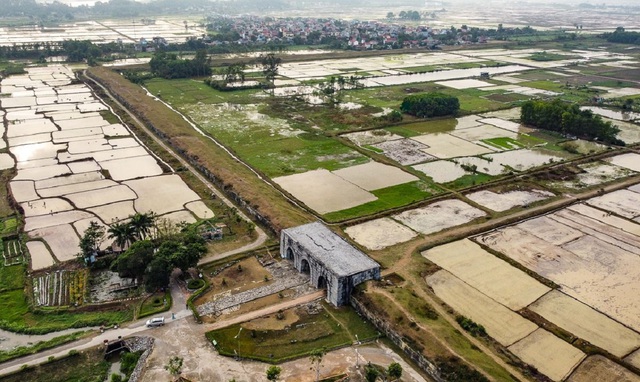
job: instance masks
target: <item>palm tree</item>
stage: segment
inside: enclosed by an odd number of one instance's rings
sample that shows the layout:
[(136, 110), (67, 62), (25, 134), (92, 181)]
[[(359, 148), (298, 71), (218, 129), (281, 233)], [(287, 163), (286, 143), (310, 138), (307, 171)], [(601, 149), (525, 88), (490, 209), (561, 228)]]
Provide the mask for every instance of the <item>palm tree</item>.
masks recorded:
[(155, 224), (156, 216), (152, 211), (148, 213), (137, 213), (130, 217), (130, 221), (129, 224), (131, 227), (135, 236), (138, 240), (142, 240), (146, 239), (154, 225)]
[(131, 224), (129, 223), (123, 223), (118, 222), (111, 224), (107, 231), (109, 239), (115, 239), (115, 244), (122, 250), (128, 247), (135, 239), (136, 235)]

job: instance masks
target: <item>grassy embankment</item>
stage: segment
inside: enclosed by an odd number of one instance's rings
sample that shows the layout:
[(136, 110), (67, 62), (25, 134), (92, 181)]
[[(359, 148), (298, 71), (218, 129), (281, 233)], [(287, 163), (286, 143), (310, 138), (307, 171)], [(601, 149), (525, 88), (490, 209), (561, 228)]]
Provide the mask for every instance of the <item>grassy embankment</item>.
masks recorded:
[[(88, 71), (93, 77), (97, 78), (110, 89), (117, 90), (119, 97), (127, 102), (134, 112), (151, 123), (166, 136), (166, 140), (175, 148), (186, 153), (193, 158), (201, 165), (220, 178), (227, 189), (236, 191), (253, 207), (269, 218), (273, 226), (277, 229), (298, 225), (312, 220), (311, 216), (289, 203), (271, 186), (260, 180), (247, 168), (233, 159), (223, 150), (210, 140), (194, 130), (178, 115), (146, 95), (143, 89), (136, 85), (131, 83), (115, 72), (106, 68), (92, 68)], [(216, 98), (215, 91), (211, 89), (212, 98)], [(192, 83), (198, 85), (197, 80)], [(199, 100), (204, 103), (208, 100)]]

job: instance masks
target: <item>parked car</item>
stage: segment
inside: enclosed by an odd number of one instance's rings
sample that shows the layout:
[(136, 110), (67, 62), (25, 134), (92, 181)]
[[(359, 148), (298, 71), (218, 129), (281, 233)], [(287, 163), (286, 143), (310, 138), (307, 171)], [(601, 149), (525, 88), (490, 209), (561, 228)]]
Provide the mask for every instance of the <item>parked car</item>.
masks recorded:
[(146, 326), (148, 327), (152, 327), (163, 326), (165, 322), (165, 318), (163, 317), (156, 317), (158, 318), (153, 318), (146, 321)]

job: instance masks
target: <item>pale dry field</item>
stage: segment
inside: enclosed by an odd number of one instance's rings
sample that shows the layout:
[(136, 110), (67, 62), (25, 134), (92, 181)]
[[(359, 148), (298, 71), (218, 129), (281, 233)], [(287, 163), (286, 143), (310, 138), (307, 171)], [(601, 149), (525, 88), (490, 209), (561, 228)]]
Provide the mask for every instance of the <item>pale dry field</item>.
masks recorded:
[(593, 355), (584, 360), (579, 366), (571, 375), (567, 380), (569, 382), (640, 382), (640, 377), (622, 366), (600, 355)]
[(445, 160), (439, 160), (411, 166), (416, 170), (422, 172), (429, 177), (436, 183), (446, 183), (454, 181), (467, 174), (467, 173), (459, 164)]
[(427, 284), (433, 289), (435, 294), (458, 313), (485, 327), (488, 334), (502, 345), (508, 346), (530, 334), (538, 328), (533, 322), (529, 321), (470, 286), (447, 271), (441, 270), (426, 278)]
[(467, 197), (473, 201), (493, 211), (505, 211), (518, 206), (528, 205), (535, 202), (547, 199), (555, 195), (553, 193), (546, 191), (532, 189), (527, 191), (512, 191), (501, 193), (496, 193), (488, 190), (484, 190), (465, 195)]
[(11, 168), (15, 166), (15, 162), (14, 160), (9, 154), (5, 153), (0, 153), (0, 170), (3, 170)]
[[(546, 240), (535, 236), (517, 226), (511, 226), (479, 236), (476, 240), (509, 257), (542, 276), (562, 286), (562, 291), (597, 310), (636, 330), (640, 330), (640, 302), (628, 297), (640, 294), (640, 277), (636, 270), (640, 268), (640, 256), (592, 236), (584, 235), (559, 247)], [(543, 229), (536, 234), (542, 236)], [(544, 226), (544, 222), (539, 223)]]
[(127, 200), (135, 200), (138, 196), (130, 188), (124, 185), (117, 185), (117, 186), (75, 193), (66, 195), (66, 196), (77, 208), (82, 209), (104, 205), (109, 205), (113, 203), (121, 202)]
[(586, 340), (618, 357), (622, 358), (640, 347), (640, 334), (635, 332), (584, 304), (558, 291), (554, 290), (545, 295), (528, 308), (549, 321), (582, 339)]
[(98, 180), (71, 184), (39, 189), (38, 194), (43, 197), (49, 197), (60, 196), (77, 193), (93, 190), (105, 189), (106, 188), (118, 186), (118, 183), (111, 180), (105, 179)]
[(450, 134), (457, 137), (470, 141), (480, 141), (484, 139), (501, 138), (509, 138), (516, 139), (518, 134), (511, 131), (490, 125), (483, 125), (475, 126), (467, 128), (460, 128), (456, 125), (456, 130)]
[(48, 198), (44, 199), (41, 199), (28, 202), (22, 203), (20, 205), (24, 211), (24, 216), (28, 218), (29, 217), (55, 213), (72, 210), (74, 207), (66, 200), (59, 198)]
[(436, 82), (436, 84), (456, 89), (464, 89), (475, 88), (488, 87), (494, 85), (484, 81), (472, 79), (459, 79), (461, 80), (456, 80), (442, 81)]
[(99, 161), (101, 167), (109, 172), (111, 179), (117, 181), (121, 181), (133, 179), (141, 177), (150, 177), (160, 175), (164, 172), (162, 170), (154, 158), (148, 155), (138, 157), (133, 157), (104, 161)]
[(523, 361), (535, 367), (541, 372), (550, 378), (555, 381), (560, 381), (567, 377), (586, 356), (584, 353), (569, 344), (543, 329), (539, 328), (528, 336), (508, 348), (511, 352), (517, 356)]
[(126, 219), (137, 212), (134, 208), (134, 205), (133, 201), (123, 201), (106, 205), (89, 208), (88, 210), (100, 219), (106, 224), (110, 224), (113, 222), (121, 221)]
[(378, 199), (374, 195), (341, 178), (327, 170), (320, 169), (298, 174), (274, 178), (273, 181), (312, 209), (321, 214), (342, 210), (357, 206)]
[(412, 137), (410, 138), (429, 147), (421, 150), (426, 153), (435, 157), (443, 159), (465, 156), (471, 156), (489, 153), (494, 151), (449, 134), (428, 134)]
[(625, 219), (605, 213), (600, 210), (596, 209), (585, 204), (580, 203), (567, 207), (568, 210), (578, 213), (584, 216), (601, 222), (609, 226), (611, 226), (632, 234), (636, 236), (640, 236), (640, 224), (635, 223)]
[(25, 232), (55, 226), (59, 224), (63, 224), (72, 223), (78, 220), (94, 217), (93, 215), (85, 211), (73, 210), (57, 213), (27, 218), (25, 220)]
[(26, 242), (26, 246), (30, 255), (31, 261), (31, 270), (38, 270), (47, 268), (55, 264), (55, 262), (51, 254), (43, 242), (35, 240)]
[(350, 182), (367, 191), (371, 191), (410, 182), (417, 181), (418, 178), (396, 167), (373, 161), (364, 164), (353, 166), (333, 171), (334, 174)]
[(27, 234), (32, 238), (41, 238), (46, 242), (56, 259), (62, 262), (75, 259), (77, 254), (79, 253), (79, 245), (80, 239), (73, 228), (70, 224), (61, 224), (58, 225), (31, 231)]
[(616, 191), (597, 197), (588, 200), (587, 203), (595, 207), (608, 211), (610, 211), (620, 216), (632, 219), (640, 216), (640, 194), (626, 189)]
[(523, 308), (535, 301), (551, 289), (525, 273), (483, 249), (477, 244), (468, 239), (464, 239), (423, 251), (422, 255), (440, 267), (446, 270), (470, 286), (499, 303), (515, 311)]
[(640, 350), (637, 350), (631, 354), (624, 359), (627, 362), (637, 368), (640, 368)]
[(10, 191), (11, 189), (11, 194), (15, 200), (19, 203), (37, 199), (40, 197), (36, 192), (35, 187), (35, 183), (32, 181), (12, 181), (9, 185)]
[(486, 216), (486, 213), (459, 200), (455, 199), (451, 199), (433, 203), (425, 207), (409, 210), (391, 217), (416, 231), (425, 234), (435, 233), (448, 228), (468, 223), (480, 217)]
[(417, 236), (417, 233), (406, 227), (396, 222), (389, 218), (382, 218), (373, 220), (360, 224), (348, 227), (344, 230), (347, 235), (360, 245), (370, 250), (379, 250), (396, 244), (405, 242), (410, 240)]
[(490, 118), (486, 118), (478, 120), (483, 123), (491, 125), (516, 133), (520, 132), (521, 126), (520, 124), (501, 118), (492, 117)]
[(632, 153), (627, 153), (607, 158), (606, 160), (611, 163), (617, 166), (623, 167), (640, 173), (640, 154)]
[(198, 195), (187, 186), (178, 175), (164, 175), (162, 176), (139, 179), (123, 182), (127, 186), (134, 191), (138, 198), (135, 200), (134, 205), (137, 211), (142, 212), (148, 212), (152, 211), (158, 214), (162, 214), (184, 209), (185, 204), (199, 199)]
[(203, 201), (199, 200), (191, 202), (185, 204), (185, 208), (193, 213), (197, 217), (200, 219), (208, 219), (213, 218), (215, 214), (209, 209)]
[(166, 219), (176, 224), (183, 223), (191, 224), (196, 222), (198, 220), (188, 211), (184, 210), (180, 210), (158, 216), (161, 219)]

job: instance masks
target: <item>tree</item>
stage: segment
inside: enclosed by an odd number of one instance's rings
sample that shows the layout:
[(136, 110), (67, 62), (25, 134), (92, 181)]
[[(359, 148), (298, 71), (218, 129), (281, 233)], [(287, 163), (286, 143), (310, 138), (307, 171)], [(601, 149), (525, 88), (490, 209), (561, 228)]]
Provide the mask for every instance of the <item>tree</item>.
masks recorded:
[(183, 358), (181, 357), (173, 356), (169, 361), (164, 367), (164, 369), (168, 371), (172, 376), (176, 376), (180, 374), (183, 366)]
[(316, 372), (316, 382), (319, 381), (320, 371), (322, 360), (325, 354), (325, 353), (324, 349), (315, 349), (317, 350), (313, 350), (310, 354), (310, 360), (312, 364), (312, 367), (314, 367)]
[(105, 232), (105, 228), (95, 221), (90, 221), (89, 227), (85, 231), (81, 239), (79, 244), (81, 251), (80, 255), (86, 260), (95, 253), (96, 253), (99, 248), (99, 246), (104, 238)]
[(224, 70), (223, 75), (223, 81), (226, 83), (232, 83), (238, 81), (244, 84), (246, 74), (245, 73), (246, 67), (246, 63), (240, 63), (236, 64), (233, 64), (229, 66)]
[(262, 66), (264, 76), (267, 81), (273, 84), (274, 80), (278, 73), (278, 70), (282, 60), (273, 53), (269, 53), (262, 56), (260, 62)]
[(154, 226), (155, 221), (156, 217), (152, 211), (148, 213), (137, 213), (131, 216), (129, 224), (137, 240), (143, 240), (147, 238), (151, 230)]
[(396, 362), (392, 362), (388, 367), (387, 372), (388, 376), (394, 380), (395, 380), (399, 379), (402, 375), (403, 370), (401, 365), (400, 364)]
[(267, 380), (272, 381), (276, 381), (279, 377), (281, 373), (281, 368), (277, 366), (273, 365), (266, 370), (266, 374)]
[(376, 367), (374, 366), (369, 362), (365, 367), (365, 378), (367, 382), (375, 382), (378, 378), (380, 374), (380, 373)]
[(395, 16), (393, 12), (388, 12), (386, 16), (386, 17), (388, 20), (392, 20), (396, 17)]
[(121, 250), (127, 248), (136, 238), (135, 232), (132, 227), (129, 223), (122, 223), (119, 222), (111, 224), (107, 231), (109, 239), (115, 239), (115, 243)]
[(145, 274), (147, 267), (153, 258), (155, 249), (153, 243), (150, 241), (146, 240), (133, 243), (123, 254), (118, 257), (113, 266), (118, 273), (120, 277), (127, 278), (131, 278), (141, 280)]
[(170, 283), (170, 276), (173, 268), (171, 262), (166, 257), (154, 257), (148, 264), (144, 271), (144, 282), (145, 288), (149, 293), (165, 287)]

